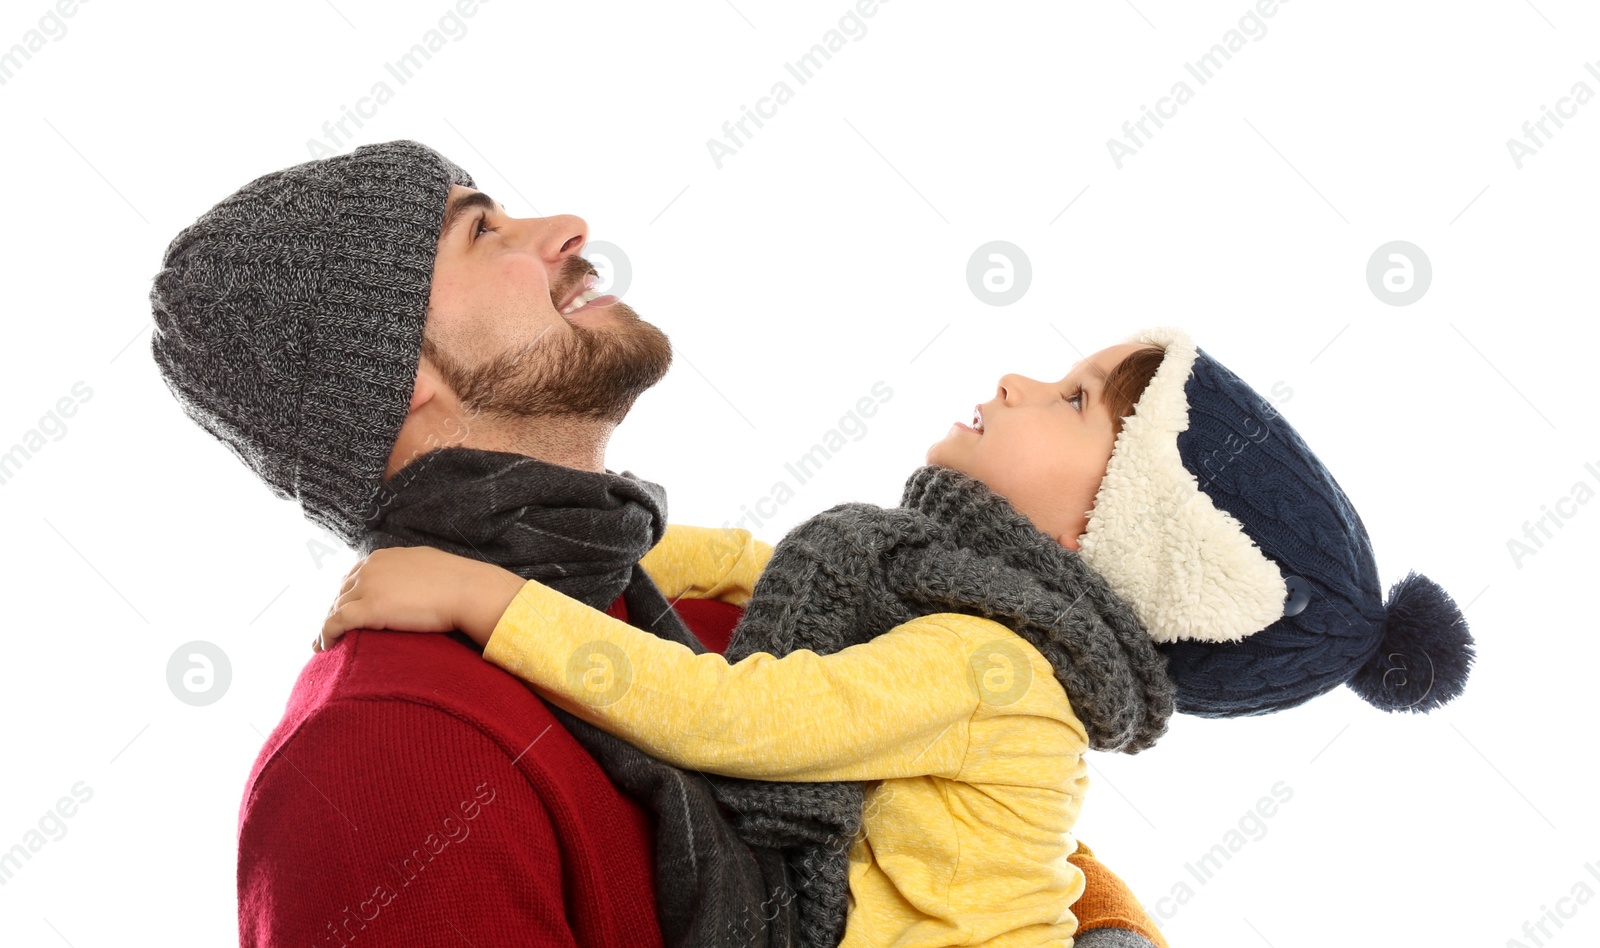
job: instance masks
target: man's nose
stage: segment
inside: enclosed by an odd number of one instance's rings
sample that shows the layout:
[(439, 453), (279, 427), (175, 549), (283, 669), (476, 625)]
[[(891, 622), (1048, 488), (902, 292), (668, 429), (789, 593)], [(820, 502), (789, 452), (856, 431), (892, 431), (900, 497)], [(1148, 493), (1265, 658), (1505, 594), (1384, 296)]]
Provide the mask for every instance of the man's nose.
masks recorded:
[(535, 251), (544, 259), (553, 264), (559, 265), (569, 257), (578, 254), (587, 243), (588, 231), (586, 221), (575, 215), (555, 215), (550, 217), (529, 219), (526, 231)]

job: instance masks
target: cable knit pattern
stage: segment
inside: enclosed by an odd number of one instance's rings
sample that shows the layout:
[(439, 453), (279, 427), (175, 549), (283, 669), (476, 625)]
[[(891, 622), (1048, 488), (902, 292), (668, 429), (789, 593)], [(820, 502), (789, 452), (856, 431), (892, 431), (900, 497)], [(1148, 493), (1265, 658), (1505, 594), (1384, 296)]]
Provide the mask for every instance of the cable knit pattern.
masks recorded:
[(1152, 327), (1122, 341), (1162, 347), (1166, 355), (1119, 433), (1080, 544), (1081, 555), (1135, 610), (1167, 659), (1167, 671), (1177, 689), (1177, 710), (1204, 717), (1245, 716), (1286, 710), (1346, 683), (1363, 699), (1386, 711), (1427, 712), (1462, 693), (1475, 655), (1473, 639), (1460, 609), (1440, 585), (1414, 572), (1392, 587), (1385, 601), (1370, 538), (1350, 498), (1282, 412), (1176, 327)]

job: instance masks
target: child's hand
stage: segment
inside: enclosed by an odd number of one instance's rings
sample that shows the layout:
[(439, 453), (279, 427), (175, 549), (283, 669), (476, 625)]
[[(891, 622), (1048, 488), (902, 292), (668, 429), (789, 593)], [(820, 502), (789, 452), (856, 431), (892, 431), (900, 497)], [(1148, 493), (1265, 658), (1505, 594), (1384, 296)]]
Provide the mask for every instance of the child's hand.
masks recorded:
[(348, 572), (319, 637), (313, 643), (314, 652), (329, 649), (344, 632), (354, 629), (436, 632), (463, 631), (481, 645), (486, 644), (495, 626), (525, 582), (520, 576), (503, 568), (424, 546), (379, 549), (361, 560)]

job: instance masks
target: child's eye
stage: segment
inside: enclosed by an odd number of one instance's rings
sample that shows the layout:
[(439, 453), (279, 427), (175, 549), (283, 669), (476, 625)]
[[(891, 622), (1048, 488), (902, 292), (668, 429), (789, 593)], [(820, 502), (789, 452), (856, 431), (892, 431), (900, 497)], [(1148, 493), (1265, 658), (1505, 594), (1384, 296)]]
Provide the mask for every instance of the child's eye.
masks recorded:
[(1077, 399), (1078, 403), (1074, 408), (1081, 412), (1082, 408), (1082, 399), (1084, 392), (1084, 388), (1080, 385), (1072, 396), (1066, 396), (1063, 400), (1071, 401)]

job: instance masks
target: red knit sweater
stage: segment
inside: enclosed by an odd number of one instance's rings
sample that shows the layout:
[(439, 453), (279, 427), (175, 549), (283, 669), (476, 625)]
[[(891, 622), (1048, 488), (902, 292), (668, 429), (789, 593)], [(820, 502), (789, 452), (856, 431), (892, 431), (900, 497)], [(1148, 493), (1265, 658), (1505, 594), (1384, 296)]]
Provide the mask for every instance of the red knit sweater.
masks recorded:
[[(264, 745), (247, 782), (239, 819), (238, 902), (241, 946), (443, 945), (656, 948), (662, 943), (654, 909), (654, 818), (614, 787), (599, 766), (524, 683), (487, 661), (456, 636), (353, 631), (305, 665), (290, 696), (285, 714)], [(684, 599), (673, 607), (707, 647), (722, 653), (743, 610), (717, 601)], [(627, 620), (621, 597), (606, 611)]]

